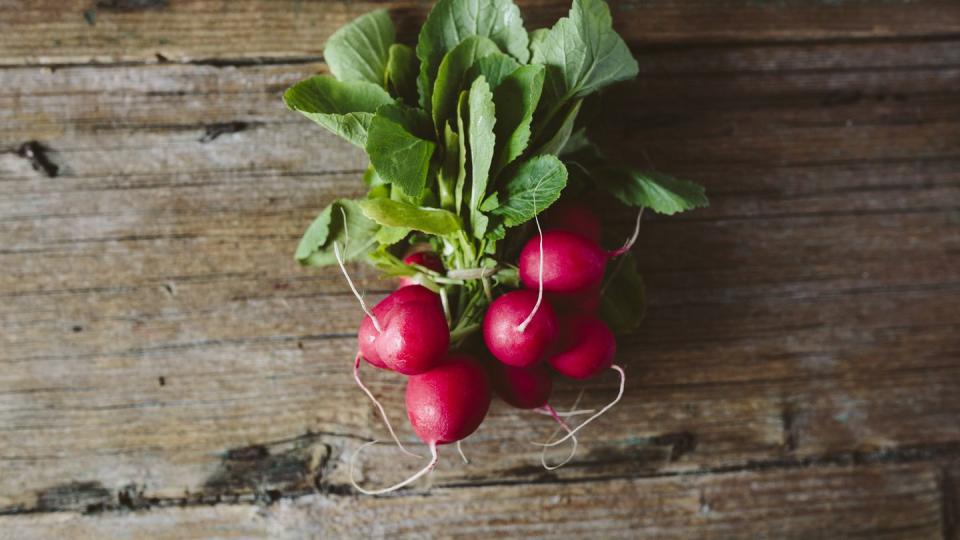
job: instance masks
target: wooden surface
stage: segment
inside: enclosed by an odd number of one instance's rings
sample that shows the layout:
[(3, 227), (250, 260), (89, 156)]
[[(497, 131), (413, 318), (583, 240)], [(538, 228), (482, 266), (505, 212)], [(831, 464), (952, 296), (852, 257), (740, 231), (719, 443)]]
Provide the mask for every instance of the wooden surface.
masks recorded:
[[(619, 342), (629, 386), (622, 404), (584, 433), (577, 460), (553, 474), (542, 470), (533, 441), (552, 432), (550, 420), (496, 404), (481, 429), (464, 443), (470, 466), (445, 447), (438, 471), (412, 489), (383, 499), (355, 496), (347, 482), (346, 463), (360, 443), (386, 433), (349, 373), (359, 311), (336, 271), (298, 268), (291, 252), (308, 221), (333, 197), (359, 193), (363, 156), (282, 107), (281, 89), (308, 74), (324, 71), (321, 43), (340, 23), (375, 6), (390, 6), (406, 37), (429, 4), (316, 1), (0, 1), (0, 466), (0, 538), (322, 538), (375, 536), (741, 538), (960, 538), (960, 3), (953, 1), (680, 1), (614, 2), (615, 21), (641, 62), (640, 80), (610, 94), (599, 119), (605, 139), (622, 153), (707, 185), (711, 209), (645, 221), (637, 250), (648, 285), (649, 315), (640, 332)], [(386, 484), (419, 467), (384, 445), (366, 453), (357, 467), (370, 485)], [(402, 379), (370, 370), (366, 374), (408, 441), (416, 441), (402, 417)], [(521, 2), (529, 27), (547, 25), (567, 8), (562, 1)], [(585, 385), (587, 406), (610, 400), (616, 382), (611, 375)], [(371, 297), (390, 289), (367, 269), (353, 270)], [(569, 407), (582, 385), (561, 383), (554, 402)], [(612, 213), (608, 225), (624, 227), (631, 217)]]

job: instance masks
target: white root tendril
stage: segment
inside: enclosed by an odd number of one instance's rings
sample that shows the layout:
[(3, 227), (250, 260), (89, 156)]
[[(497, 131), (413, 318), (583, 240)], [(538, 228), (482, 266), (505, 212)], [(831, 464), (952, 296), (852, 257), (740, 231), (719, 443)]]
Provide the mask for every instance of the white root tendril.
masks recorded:
[(546, 407), (538, 408), (533, 411), (542, 415), (553, 417), (555, 415), (563, 418), (580, 416), (594, 413), (596, 409), (586, 409), (566, 411), (567, 412), (553, 410), (553, 412), (549, 411)]
[(528, 317), (516, 328), (518, 332), (523, 333), (527, 327), (531, 322), (538, 311), (543, 299), (543, 269), (544, 265), (543, 260), (544, 256), (543, 243), (543, 234), (536, 210), (536, 197), (534, 192), (532, 196), (534, 208), (534, 219), (538, 231), (539, 243), (538, 287), (538, 295), (536, 303)]
[(556, 420), (559, 426), (551, 435), (548, 441), (554, 437), (561, 427), (568, 433), (568, 437), (572, 440), (572, 446), (569, 454), (564, 460), (554, 465), (549, 465), (546, 460), (547, 445), (542, 448), (540, 457), (542, 466), (549, 471), (555, 470), (563, 466), (573, 459), (576, 454), (578, 447), (578, 440), (569, 426), (560, 416), (554, 408), (549, 405), (545, 405), (544, 410)]
[(431, 460), (424, 468), (408, 478), (392, 486), (377, 490), (367, 490), (359, 486), (355, 479), (355, 464), (360, 453), (368, 447), (372, 446), (380, 442), (375, 440), (361, 445), (353, 455), (350, 462), (349, 473), (351, 485), (358, 491), (367, 495), (379, 495), (395, 491), (415, 481), (429, 472), (435, 467), (438, 462), (439, 457), (436, 443), (430, 443)]
[(401, 451), (411, 456), (422, 459), (422, 456), (406, 449), (397, 436), (383, 407), (364, 383), (360, 380), (359, 370), (361, 363), (361, 354), (358, 352), (355, 359), (353, 374), (355, 380), (358, 385), (374, 404), (378, 410), (391, 436)]
[(457, 449), (460, 455), (460, 456), (465, 464), (469, 464), (470, 462), (463, 451), (462, 446), (461, 447), (462, 439), (461, 441), (457, 441), (456, 446)]
[[(334, 249), (334, 253), (339, 266), (351, 290), (358, 300), (364, 313), (370, 318), (377, 333), (382, 333), (382, 329), (377, 318), (374, 315), (367, 307), (363, 298), (354, 285), (347, 271), (339, 247), (339, 245), (335, 240), (333, 244)], [(344, 225), (346, 228), (346, 223)]]
[(644, 208), (641, 208), (637, 215), (635, 227), (633, 234), (625, 243), (622, 247), (616, 250), (609, 252), (608, 255), (612, 258), (618, 257), (629, 251), (633, 246), (638, 238), (640, 226)]
[(562, 443), (590, 423), (602, 415), (611, 408), (616, 405), (623, 396), (625, 385), (625, 375), (624, 371), (620, 366), (612, 365), (611, 368), (619, 373), (620, 379), (619, 391), (615, 399), (605, 406), (599, 411), (571, 431), (564, 437), (554, 442), (542, 443), (532, 443), (539, 446), (552, 447)]

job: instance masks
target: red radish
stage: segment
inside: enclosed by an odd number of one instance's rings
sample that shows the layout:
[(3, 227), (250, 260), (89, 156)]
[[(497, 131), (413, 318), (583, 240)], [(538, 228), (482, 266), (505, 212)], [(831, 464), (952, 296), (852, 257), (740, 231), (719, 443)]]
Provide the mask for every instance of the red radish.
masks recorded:
[[(542, 360), (556, 337), (558, 326), (556, 316), (549, 302), (541, 302), (537, 310), (538, 294), (529, 290), (518, 290), (507, 293), (495, 300), (488, 308), (483, 323), (484, 339), (488, 349), (496, 358), (505, 364), (518, 367), (528, 367)], [(526, 327), (520, 326), (526, 322)]]
[[(549, 371), (542, 364), (529, 368), (521, 368), (505, 365), (499, 362), (490, 362), (492, 384), (498, 396), (509, 404), (519, 409), (534, 410), (550, 416), (557, 422), (559, 427), (569, 433), (571, 429), (554, 408), (547, 403), (551, 394), (553, 385)], [(546, 446), (541, 454), (541, 462), (545, 469), (554, 470), (566, 464), (575, 456), (578, 444), (577, 438), (573, 435), (571, 451), (568, 456), (562, 461), (554, 465), (546, 464)], [(566, 415), (574, 414), (592, 413), (592, 411), (572, 411)]]
[[(403, 259), (403, 263), (407, 265), (419, 265), (439, 273), (443, 273), (444, 269), (442, 262), (435, 253), (428, 251), (418, 251), (408, 255)], [(403, 276), (399, 278), (400, 288), (417, 284), (415, 277), (409, 276)]]
[(439, 366), (427, 372), (409, 377), (406, 390), (406, 402), (408, 417), (415, 432), (421, 439), (429, 444), (448, 444), (464, 439), (476, 430), (484, 418), (490, 405), (491, 391), (487, 375), (477, 361), (465, 354), (455, 354), (450, 356)]
[(560, 230), (577, 233), (596, 243), (600, 243), (601, 235), (601, 222), (587, 205), (573, 202), (559, 202), (554, 204), (545, 212), (544, 221), (544, 230)]
[(560, 230), (548, 231), (542, 234), (540, 239), (531, 238), (522, 250), (519, 259), (519, 276), (525, 287), (532, 289), (541, 286), (545, 292), (580, 293), (598, 285), (602, 282), (607, 261), (628, 251), (635, 241), (639, 231), (641, 212), (638, 216), (633, 236), (619, 249), (609, 252), (605, 251), (594, 241), (578, 233)]
[(600, 319), (590, 316), (576, 316), (563, 323), (564, 342), (559, 349), (549, 360), (550, 365), (560, 373), (569, 377), (580, 379), (592, 377), (605, 369), (610, 368), (618, 372), (620, 376), (619, 390), (615, 399), (559, 440), (541, 445), (547, 447), (555, 446), (572, 437), (578, 431), (613, 407), (622, 397), (625, 385), (625, 374), (622, 368), (612, 363), (616, 350), (615, 338), (610, 330)]
[(446, 353), (450, 338), (449, 328), (442, 307), (437, 303), (408, 302), (396, 304), (381, 320), (383, 331), (377, 337), (375, 341), (376, 352), (379, 358), (388, 368), (406, 375), (414, 375), (428, 371), (439, 364)]
[[(425, 373), (409, 377), (406, 389), (406, 405), (409, 419), (415, 432), (430, 448), (431, 460), (424, 468), (404, 481), (384, 489), (369, 491), (359, 487), (353, 479), (353, 464), (351, 464), (351, 481), (354, 487), (363, 493), (372, 495), (390, 492), (409, 484), (433, 469), (439, 458), (436, 446), (458, 442), (473, 433), (484, 419), (491, 401), (491, 393), (488, 378), (482, 367), (471, 356), (456, 354), (450, 356), (439, 366)], [(360, 448), (357, 453), (361, 451), (373, 441)]]
[(552, 391), (553, 384), (550, 373), (544, 365), (538, 365), (528, 368), (522, 368), (505, 365), (499, 362), (491, 362), (491, 378), (494, 389), (499, 397), (509, 404), (520, 409), (533, 409), (545, 407)]
[[(394, 356), (385, 357), (376, 349), (377, 339), (384, 329), (380, 325), (377, 314), (370, 311), (351, 279), (345, 267), (338, 242), (333, 242), (335, 257), (348, 284), (367, 316), (361, 323), (361, 327), (358, 333), (358, 353), (354, 363), (354, 377), (357, 384), (367, 395), (378, 409), (393, 439), (403, 452), (414, 455), (405, 448), (395, 433), (389, 420), (382, 406), (372, 393), (363, 383), (359, 375), (360, 359), (365, 350), (371, 355), (367, 361), (373, 365), (384, 368), (392, 368), (389, 362)], [(430, 329), (435, 335), (434, 341), (447, 340), (437, 358), (442, 358), (449, 340), (449, 333), (439, 297), (424, 287), (407, 287), (400, 291), (395, 291), (377, 306), (383, 315), (391, 316), (392, 307), (410, 302), (425, 307), (424, 314), (439, 310), (443, 324), (443, 331), (439, 331), (439, 325), (434, 324), (434, 328)], [(421, 365), (427, 364), (422, 357), (414, 364)], [(346, 216), (343, 212), (344, 226), (346, 231)], [(424, 354), (425, 349), (421, 346), (418, 352)], [(399, 317), (391, 317), (391, 321), (398, 321)]]
[[(442, 314), (442, 306), (439, 295), (420, 285), (414, 285), (398, 289), (386, 297), (371, 310), (374, 318), (367, 316), (362, 320), (358, 334), (360, 352), (365, 360), (372, 365), (384, 369), (391, 369), (381, 357), (376, 345), (377, 339), (383, 328), (378, 331), (377, 327), (394, 307), (399, 304), (414, 303), (432, 305), (431, 310), (438, 308)], [(376, 318), (377, 324), (373, 323)]]
[(562, 323), (563, 341), (556, 352), (549, 359), (550, 365), (561, 374), (574, 379), (587, 379), (610, 367), (616, 352), (616, 343), (614, 335), (603, 321), (593, 316), (575, 316)]

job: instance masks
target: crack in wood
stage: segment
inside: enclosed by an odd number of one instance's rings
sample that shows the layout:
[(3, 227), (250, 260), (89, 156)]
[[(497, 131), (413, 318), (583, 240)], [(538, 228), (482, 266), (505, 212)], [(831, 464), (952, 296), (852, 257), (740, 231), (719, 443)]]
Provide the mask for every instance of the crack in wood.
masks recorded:
[(205, 143), (213, 141), (222, 135), (241, 132), (256, 124), (255, 123), (239, 121), (226, 122), (206, 125), (204, 134), (198, 142)]
[(160, 9), (166, 8), (169, 4), (168, 0), (99, 0), (94, 7), (99, 10), (123, 12), (130, 12)]
[(17, 149), (15, 153), (22, 158), (29, 160), (34, 170), (45, 173), (46, 177), (53, 178), (59, 175), (60, 167), (51, 160), (48, 154), (51, 150), (46, 146), (38, 141), (33, 140), (24, 143)]
[[(322, 432), (311, 432), (297, 437), (231, 449), (223, 454), (221, 469), (209, 478), (202, 491), (178, 497), (148, 497), (143, 487), (131, 484), (118, 491), (115, 497), (99, 482), (72, 482), (41, 490), (37, 495), (37, 504), (31, 507), (20, 505), (0, 508), (0, 515), (10, 515), (61, 512), (78, 512), (86, 514), (171, 507), (211, 506), (225, 503), (267, 505), (316, 493), (333, 496), (356, 496), (356, 491), (348, 484), (327, 483), (324, 478), (340, 456), (339, 445), (321, 441), (342, 438), (364, 440), (356, 435)], [(836, 466), (844, 467), (877, 464), (899, 464), (960, 459), (960, 441), (941, 444), (871, 451), (851, 451), (798, 459), (751, 461), (734, 465), (674, 471), (645, 470), (624, 474), (594, 474), (570, 478), (538, 468), (535, 477), (503, 480), (473, 479), (434, 485), (435, 489), (457, 489), (482, 487), (544, 484), (573, 484), (631, 479), (701, 476)], [(952, 539), (957, 529), (957, 502), (954, 495), (953, 478), (945, 470), (940, 479), (943, 524), (947, 539)], [(696, 444), (693, 434), (679, 432), (650, 438), (650, 442), (666, 443), (668, 454)], [(624, 461), (622, 457), (611, 453), (607, 462), (588, 462), (590, 468), (599, 468)], [(583, 467), (584, 462), (573, 462), (570, 467)], [(511, 472), (532, 472), (525, 468)]]

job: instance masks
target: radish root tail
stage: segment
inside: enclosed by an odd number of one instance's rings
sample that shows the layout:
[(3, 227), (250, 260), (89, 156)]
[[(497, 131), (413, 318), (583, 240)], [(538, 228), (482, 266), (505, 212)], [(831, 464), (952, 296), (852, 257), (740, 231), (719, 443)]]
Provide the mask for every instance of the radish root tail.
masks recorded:
[(361, 354), (358, 352), (355, 359), (353, 372), (354, 378), (357, 384), (361, 389), (367, 395), (377, 408), (391, 436), (401, 451), (411, 456), (418, 458), (424, 457), (406, 449), (397, 436), (383, 407), (368, 388), (361, 380), (359, 373), (361, 362)]
[(544, 266), (543, 233), (536, 211), (536, 198), (535, 191), (533, 195), (534, 215), (535, 223), (538, 231), (539, 245), (538, 283), (538, 294), (536, 303), (528, 317), (516, 328), (518, 332), (523, 333), (527, 327), (531, 322), (538, 311), (541, 305), (543, 298), (543, 270)]
[[(554, 408), (549, 405), (545, 405), (544, 409), (554, 418), (561, 428), (565, 430), (572, 441), (572, 446), (570, 452), (566, 458), (560, 462), (554, 465), (549, 465), (546, 460), (546, 456), (547, 446), (543, 446), (540, 457), (542, 466), (549, 471), (558, 469), (571, 461), (576, 454), (578, 447), (578, 440), (569, 426), (560, 416)], [(550, 439), (556, 434), (555, 430)]]
[(564, 437), (554, 442), (542, 443), (532, 443), (540, 446), (551, 447), (559, 445), (590, 423), (602, 415), (619, 402), (623, 395), (625, 386), (625, 372), (620, 366), (614, 365), (610, 367), (619, 373), (620, 379), (619, 391), (615, 399), (605, 406), (599, 411), (572, 430)]
[(463, 451), (462, 446), (461, 447), (462, 439), (461, 441), (457, 441), (456, 446), (457, 449), (464, 464), (469, 464), (470, 462)]
[(385, 494), (399, 489), (410, 484), (431, 471), (438, 464), (439, 457), (436, 443), (430, 443), (431, 460), (426, 466), (416, 473), (408, 478), (400, 482), (389, 487), (377, 490), (368, 490), (361, 487), (355, 480), (355, 465), (358, 457), (363, 450), (380, 442), (375, 440), (364, 444), (355, 452), (350, 461), (350, 481), (352, 486), (358, 491), (367, 495), (376, 495)]
[(629, 251), (633, 246), (638, 238), (640, 226), (644, 208), (641, 208), (637, 215), (635, 227), (632, 235), (621, 248), (611, 251), (608, 253), (611, 258), (619, 257)]
[(535, 412), (547, 416), (557, 416), (563, 418), (581, 416), (589, 414), (593, 414), (597, 410), (593, 409), (580, 409), (568, 411), (556, 411), (555, 408), (552, 412), (545, 407), (534, 409)]
[[(364, 313), (371, 318), (374, 327), (378, 334), (383, 332), (378, 320), (367, 307), (363, 298), (354, 285), (345, 266), (338, 242), (333, 241), (334, 254), (340, 268), (351, 290), (358, 300)], [(341, 213), (343, 217), (344, 235), (347, 240), (349, 240), (347, 224), (345, 213), (341, 207)]]

